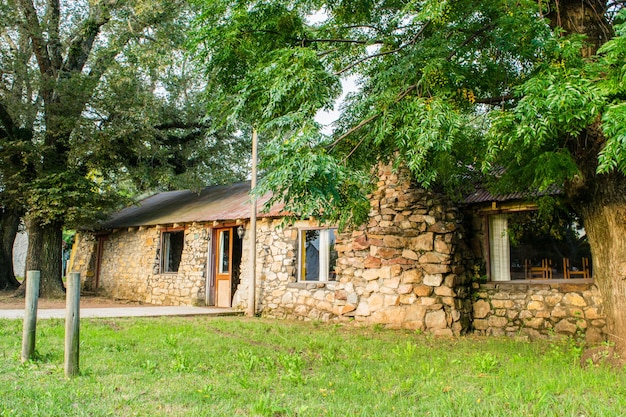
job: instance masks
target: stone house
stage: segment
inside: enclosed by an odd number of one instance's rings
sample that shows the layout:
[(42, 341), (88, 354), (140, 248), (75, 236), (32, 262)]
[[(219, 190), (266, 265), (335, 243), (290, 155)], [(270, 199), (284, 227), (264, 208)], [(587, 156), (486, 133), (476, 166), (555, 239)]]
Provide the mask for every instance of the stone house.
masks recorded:
[[(443, 195), (412, 186), (410, 179), (387, 168), (381, 170), (377, 189), (371, 196), (369, 223), (345, 232), (307, 219), (286, 225), (279, 206), (259, 215), (256, 234), (256, 311), (267, 317), (383, 325), (394, 328), (414, 329), (440, 335), (459, 335), (471, 331), (489, 335), (526, 335), (537, 337), (558, 333), (571, 334), (582, 331), (595, 340), (603, 337), (604, 325), (598, 292), (590, 275), (578, 274), (569, 266), (574, 275), (560, 277), (553, 267), (543, 269), (544, 276), (530, 276), (538, 252), (527, 252), (524, 272), (510, 253), (523, 254), (506, 239), (506, 217), (535, 209), (510, 197), (499, 201), (486, 193), (470, 196), (466, 205), (455, 204)], [(248, 182), (230, 186), (210, 187), (197, 194), (183, 191), (158, 194), (118, 213), (106, 223), (78, 234), (70, 269), (82, 274), (85, 287), (99, 290), (113, 297), (155, 304), (195, 304), (246, 309), (250, 247)]]

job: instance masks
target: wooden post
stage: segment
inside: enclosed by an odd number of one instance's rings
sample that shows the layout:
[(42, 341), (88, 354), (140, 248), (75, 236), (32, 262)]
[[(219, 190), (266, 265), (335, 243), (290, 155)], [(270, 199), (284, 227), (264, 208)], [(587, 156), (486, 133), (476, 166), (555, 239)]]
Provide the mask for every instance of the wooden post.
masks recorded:
[(22, 363), (32, 359), (35, 349), (37, 311), (40, 282), (40, 271), (27, 271), (25, 310), (23, 329), (23, 336), (21, 358)]
[[(256, 229), (257, 211), (257, 197), (252, 193), (252, 198), (250, 224), (250, 255), (249, 266), (250, 270), (249, 287), (247, 312), (247, 316), (252, 317), (256, 314), (256, 243), (257, 233)], [(257, 180), (257, 143), (258, 141), (256, 129), (253, 129), (252, 136), (252, 167), (251, 188), (251, 192), (255, 191)]]
[(79, 312), (80, 300), (80, 273), (71, 272), (67, 280), (66, 303), (65, 343), (65, 377), (69, 378), (79, 373), (79, 339), (80, 316)]

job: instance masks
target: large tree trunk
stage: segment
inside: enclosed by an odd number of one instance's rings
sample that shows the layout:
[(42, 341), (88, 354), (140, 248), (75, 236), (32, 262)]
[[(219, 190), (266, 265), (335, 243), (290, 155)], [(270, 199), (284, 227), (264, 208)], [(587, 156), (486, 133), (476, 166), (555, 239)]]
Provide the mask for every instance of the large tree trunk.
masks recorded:
[(0, 290), (11, 290), (16, 288), (20, 285), (15, 277), (13, 267), (13, 246), (17, 233), (20, 221), (20, 217), (17, 211), (13, 210), (0, 208)]
[[(26, 270), (37, 270), (41, 271), (40, 291), (40, 297), (45, 298), (62, 298), (65, 294), (65, 290), (61, 275), (62, 267), (62, 222), (57, 222), (43, 225), (38, 222), (31, 220), (27, 222), (27, 230), (29, 234), (29, 243), (26, 264)], [(20, 288), (20, 290), (25, 289), (26, 279)]]
[[(605, 139), (598, 124), (589, 127), (575, 140), (567, 140), (566, 143), (580, 170), (580, 175), (565, 186), (565, 191), (583, 221), (591, 249), (593, 276), (602, 296), (609, 340), (615, 343), (615, 349), (622, 358), (626, 358), (626, 179), (621, 173), (605, 175), (597, 175), (598, 153), (604, 145)], [(562, 28), (565, 34), (585, 34), (585, 45), (580, 52), (585, 57), (592, 57), (602, 45), (614, 36), (613, 29), (606, 19), (607, 2), (603, 0), (551, 0), (549, 4), (548, 18), (553, 29)]]
[(603, 298), (603, 306), (606, 317), (609, 340), (615, 343), (616, 350), (622, 358), (626, 358), (626, 178), (619, 174), (613, 174), (609, 176), (598, 176), (588, 181), (585, 189), (589, 198), (582, 200), (578, 200), (577, 210), (582, 217), (592, 252), (592, 262), (593, 276)]

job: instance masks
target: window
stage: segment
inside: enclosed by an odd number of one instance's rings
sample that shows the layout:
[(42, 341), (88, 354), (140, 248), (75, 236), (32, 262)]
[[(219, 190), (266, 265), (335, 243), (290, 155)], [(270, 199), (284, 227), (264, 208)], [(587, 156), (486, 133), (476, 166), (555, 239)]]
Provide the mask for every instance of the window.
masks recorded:
[(299, 281), (336, 281), (336, 273), (335, 268), (338, 256), (335, 248), (336, 236), (336, 229), (305, 229), (300, 231), (299, 272)]
[(490, 215), (488, 219), (489, 263), (489, 273), (491, 281), (504, 281), (530, 279), (554, 279), (591, 278), (591, 252), (584, 229), (575, 215), (567, 212), (555, 214), (548, 221), (540, 219), (536, 210)]
[(177, 230), (179, 231), (162, 232), (161, 253), (162, 253), (161, 266), (161, 273), (174, 273), (178, 272), (179, 266), (181, 261), (184, 241), (184, 230)]

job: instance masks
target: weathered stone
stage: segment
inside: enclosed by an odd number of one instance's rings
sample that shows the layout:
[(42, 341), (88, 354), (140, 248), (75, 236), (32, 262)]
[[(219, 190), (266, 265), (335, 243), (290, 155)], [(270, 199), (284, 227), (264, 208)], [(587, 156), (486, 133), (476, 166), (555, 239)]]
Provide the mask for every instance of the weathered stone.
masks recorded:
[(400, 299), (399, 295), (393, 294), (391, 295), (385, 295), (384, 300), (384, 306), (387, 307), (393, 306), (397, 306), (401, 303), (399, 301)]
[(451, 269), (450, 265), (444, 264), (423, 264), (425, 265), (421, 265), (423, 270), (425, 274), (443, 274), (447, 273), (451, 271)]
[(370, 311), (374, 311), (379, 310), (384, 307), (384, 296), (380, 294), (373, 294), (367, 299), (369, 309)]
[(435, 311), (430, 311), (426, 313), (425, 318), (425, 324), (428, 329), (434, 330), (439, 329), (443, 329), (447, 327), (447, 324), (445, 311), (441, 310), (437, 310)]
[(598, 319), (602, 317), (599, 312), (599, 308), (595, 307), (589, 307), (584, 310), (584, 314), (585, 318), (591, 320)]
[(433, 290), (433, 288), (427, 285), (419, 284), (421, 285), (416, 285), (413, 291), (419, 297), (427, 297), (431, 295)]
[(543, 302), (539, 301), (532, 301), (528, 303), (527, 308), (529, 310), (543, 310), (545, 306)]
[(357, 305), (359, 301), (359, 298), (357, 293), (353, 292), (349, 292), (348, 295), (346, 302), (349, 304)]
[(365, 235), (363, 235), (356, 237), (352, 242), (352, 246), (354, 250), (365, 250), (369, 249), (370, 245), (370, 243)]
[(336, 291), (335, 292), (335, 299), (338, 300), (347, 300), (347, 292), (344, 290), (338, 290)]
[(420, 251), (432, 251), (434, 246), (434, 234), (431, 232), (412, 238), (408, 239), (408, 249), (419, 252)]
[(454, 297), (456, 296), (455, 292), (451, 288), (444, 286), (438, 286), (440, 287), (435, 287), (434, 291), (436, 295), (444, 297)]
[(493, 316), (492, 314), (487, 320), (490, 327), (502, 328), (506, 326), (508, 323), (508, 319), (505, 317)]
[(367, 302), (361, 301), (358, 305), (356, 310), (355, 310), (354, 314), (358, 316), (370, 316), (371, 312), (370, 310)]
[(340, 314), (343, 315), (352, 312), (356, 310), (356, 306), (352, 304), (346, 304), (345, 306), (341, 307), (341, 311)]
[(412, 269), (404, 272), (402, 276), (402, 282), (407, 284), (412, 283), (418, 283), (422, 281), (423, 274), (421, 270), (416, 269)]
[(473, 307), (474, 317), (480, 319), (487, 317), (491, 310), (491, 307), (489, 303), (484, 300), (477, 300), (473, 305)]
[(576, 324), (571, 323), (568, 319), (565, 319), (561, 320), (556, 324), (554, 328), (557, 334), (565, 334), (572, 335), (576, 332), (578, 328), (577, 328)]
[(384, 279), (383, 282), (383, 286), (386, 287), (393, 289), (397, 289), (399, 286), (400, 282), (400, 278), (398, 277), (391, 277), (393, 278)]
[(369, 256), (364, 260), (363, 265), (366, 268), (378, 268), (381, 266), (382, 262), (380, 258), (372, 256)]
[(411, 260), (418, 260), (419, 256), (415, 251), (408, 249), (404, 249), (402, 252), (402, 257)]
[(568, 293), (563, 296), (562, 303), (568, 305), (570, 305), (578, 307), (586, 307), (587, 305), (583, 297), (576, 293)]
[(440, 274), (436, 274), (432, 275), (425, 275), (423, 278), (423, 284), (433, 287), (435, 287), (440, 286), (443, 281), (443, 276)]
[(397, 236), (385, 236), (383, 239), (383, 243), (385, 247), (392, 248), (405, 248), (407, 245), (407, 239), (403, 237)]
[(554, 307), (551, 312), (551, 316), (555, 318), (562, 318), (567, 316), (567, 311), (559, 305), (558, 305)]
[(504, 308), (506, 309), (513, 308), (514, 304), (514, 302), (510, 300), (503, 300), (495, 299), (491, 301), (493, 308)]
[(601, 331), (594, 327), (590, 327), (592, 328), (587, 329), (585, 333), (585, 339), (586, 343), (590, 346), (594, 346), (599, 344), (605, 341), (605, 339)]
[(528, 319), (524, 320), (524, 325), (527, 327), (534, 329), (538, 329), (543, 327), (545, 321), (541, 318), (535, 318), (531, 319)]
[(398, 294), (408, 294), (413, 292), (413, 285), (411, 284), (400, 284), (397, 290)]
[(419, 263), (422, 264), (436, 264), (447, 263), (451, 260), (449, 260), (449, 255), (447, 255), (441, 254), (437, 252), (427, 252), (419, 258)]
[(381, 278), (381, 270), (382, 269), (379, 268), (375, 269), (368, 269), (364, 271), (362, 276), (365, 280), (369, 281)]
[(483, 331), (489, 329), (489, 324), (487, 320), (481, 319), (475, 319), (473, 322), (473, 326), (475, 330), (481, 330)]

